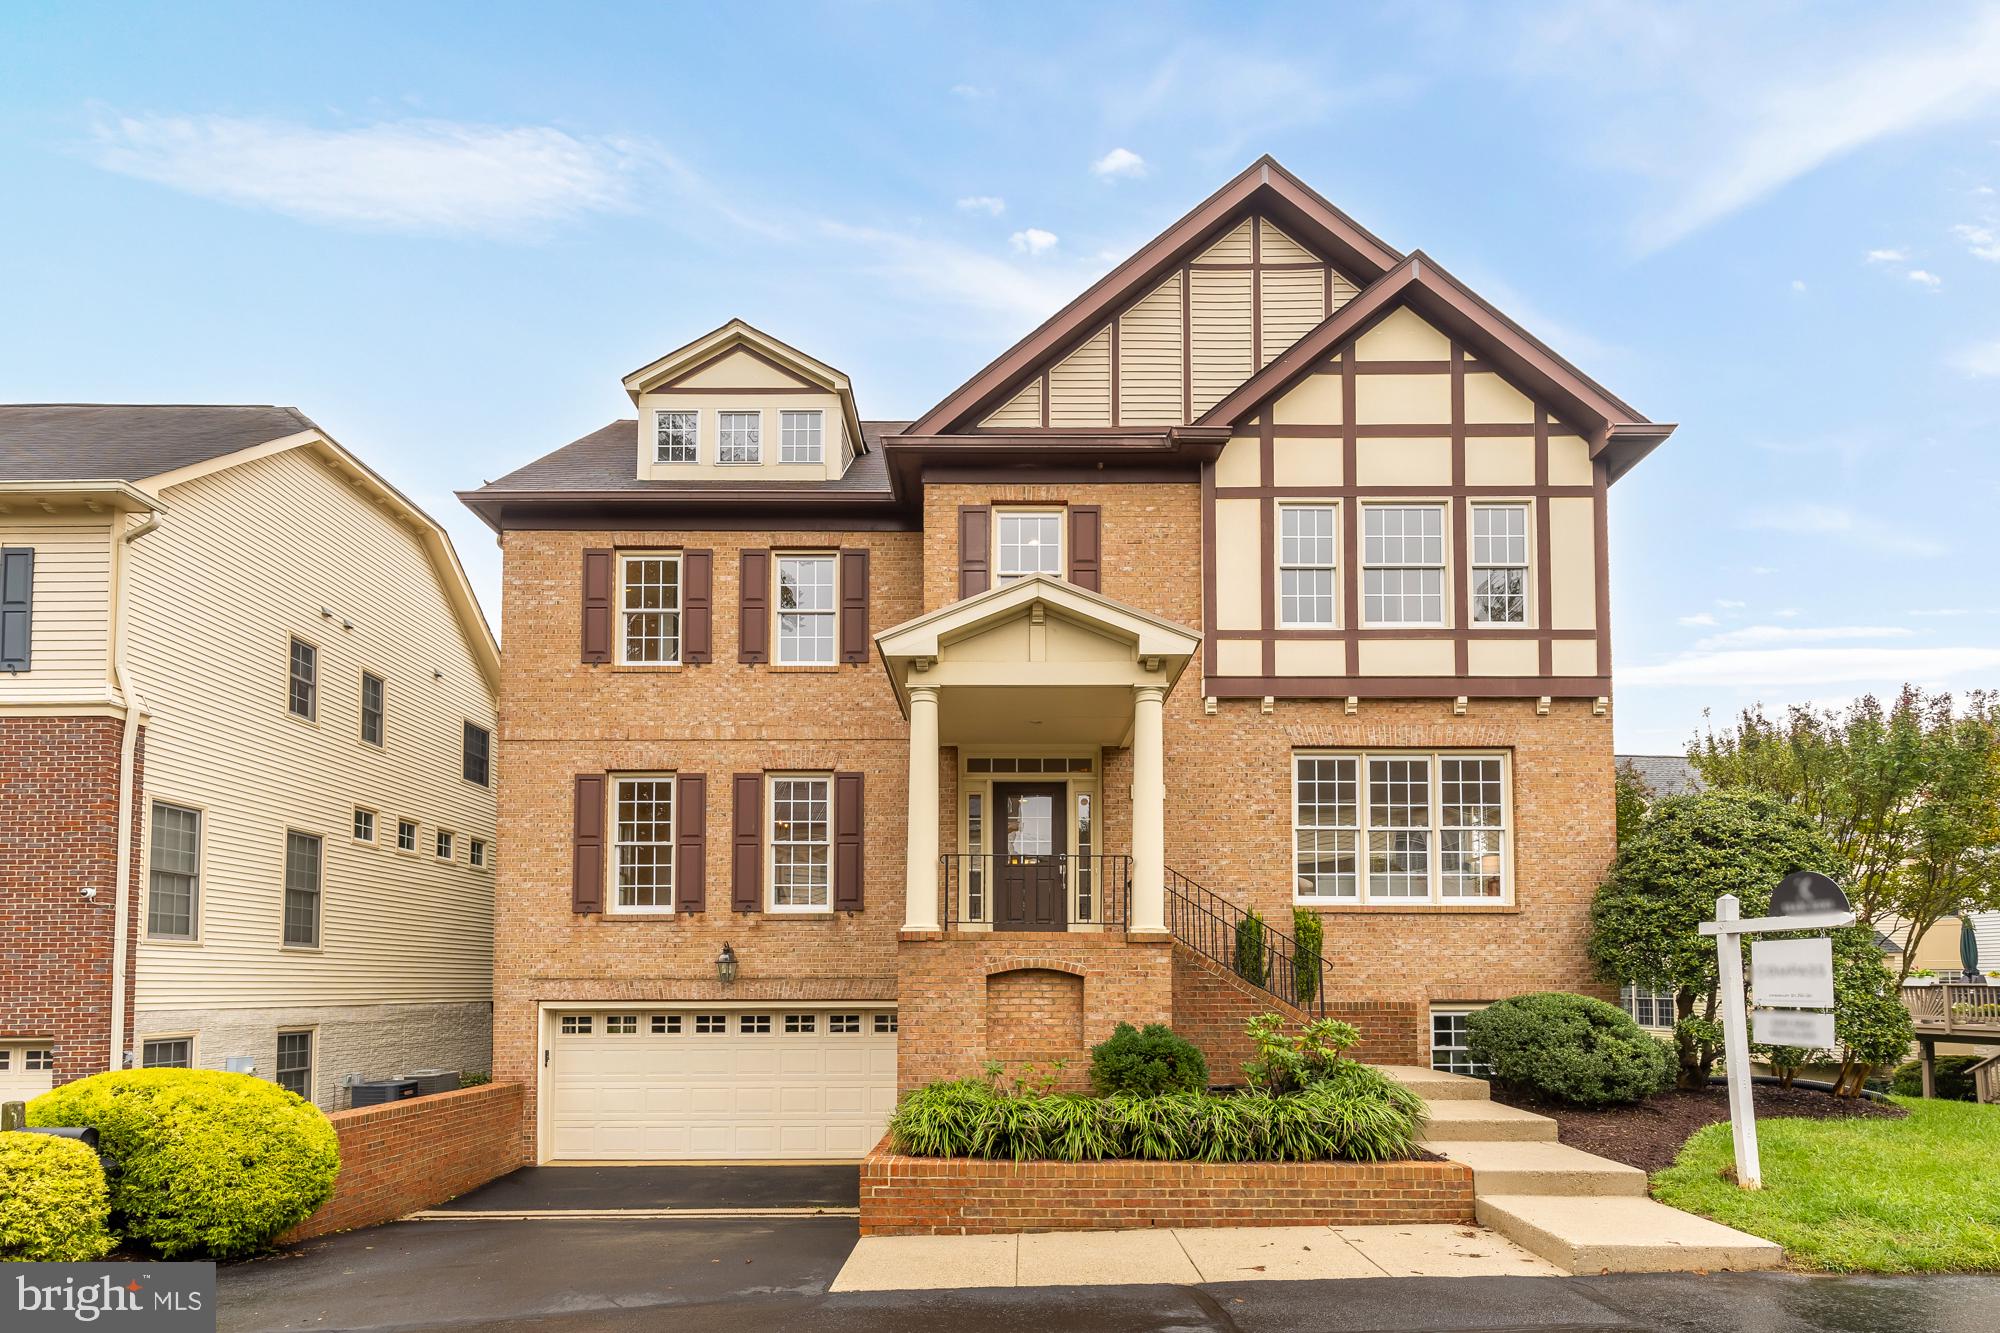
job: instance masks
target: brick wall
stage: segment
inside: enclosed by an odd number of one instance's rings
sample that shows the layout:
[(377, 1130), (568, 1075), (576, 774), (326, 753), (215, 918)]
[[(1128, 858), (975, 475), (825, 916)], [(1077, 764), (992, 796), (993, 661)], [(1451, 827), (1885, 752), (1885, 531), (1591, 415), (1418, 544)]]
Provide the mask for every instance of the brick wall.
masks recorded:
[[(122, 719), (104, 717), (0, 717), (0, 894), (0, 1036), (50, 1038), (53, 1044), (57, 1085), (112, 1066), (111, 984), (117, 903), (116, 878)], [(136, 850), (143, 840), (143, 817), (132, 820), (133, 854), (124, 891), (130, 908), (127, 931), (126, 1026), (116, 1049), (130, 1049), (136, 968), (132, 967), (139, 925)], [(135, 807), (143, 812), (143, 727), (135, 764)], [(82, 896), (86, 886), (97, 890), (94, 900)]]
[(1174, 1227), (1468, 1223), (1474, 1219), (1472, 1173), (1464, 1164), (1445, 1161), (1209, 1164), (1126, 1160), (1078, 1163), (998, 1161), (909, 1157), (890, 1152), (885, 1141), (861, 1164), (861, 1235), (946, 1235)]
[(517, 1084), (495, 1083), (382, 1105), (335, 1112), (329, 1116), (339, 1136), (341, 1166), (333, 1196), (300, 1225), (279, 1239), (287, 1245), (331, 1232), (376, 1225), (449, 1200), (526, 1163), (515, 1129), (522, 1114), (523, 1089)]
[[(1249, 984), (1185, 946), (1175, 945), (1173, 963), (1173, 1028), (1201, 1048), (1208, 1062), (1211, 1081), (1217, 1085), (1241, 1083), (1243, 1064), (1255, 1056), (1255, 1046), (1244, 1033), (1245, 1023), (1260, 1014), (1277, 1011), (1291, 1024), (1303, 1023), (1305, 1016), (1296, 1008), (1279, 1003), (1269, 992)], [(1427, 1006), (1415, 1001), (1383, 1001), (1336, 991), (1327, 997), (1325, 1015), (1353, 1024), (1360, 1032), (1360, 1042), (1348, 1054), (1371, 1063), (1416, 1064), (1426, 1063)]]
[(989, 1056), (1007, 1063), (1065, 1061), (1073, 1065), (1088, 1061), (1088, 1052), (1083, 1043), (1084, 978), (1080, 975), (1030, 967), (987, 976), (985, 998)]

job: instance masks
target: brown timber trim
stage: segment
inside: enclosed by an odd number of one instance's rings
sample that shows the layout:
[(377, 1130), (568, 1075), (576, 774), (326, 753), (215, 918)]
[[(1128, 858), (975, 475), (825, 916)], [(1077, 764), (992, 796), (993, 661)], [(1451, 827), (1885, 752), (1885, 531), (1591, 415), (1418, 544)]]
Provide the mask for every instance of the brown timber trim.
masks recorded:
[[(1451, 412), (1450, 463), (1454, 496), (1448, 500), (1452, 537), (1452, 549), (1446, 571), (1452, 585), (1453, 626), (1460, 630), (1469, 629), (1471, 622), (1469, 609), (1470, 551), (1468, 540), (1468, 503), (1460, 494), (1466, 485), (1465, 384), (1463, 351), (1457, 340), (1452, 340), (1450, 361), (1450, 408)], [(1469, 673), (1469, 643), (1462, 633), (1454, 637), (1454, 670), (1460, 677)]]
[[(925, 485), (955, 483), (990, 485), (1051, 484), (1056, 483), (1118, 485), (1123, 484), (1191, 484), (1192, 465), (1180, 467), (1138, 467), (1107, 469), (1097, 465), (1072, 464), (1052, 466), (1025, 465), (1017, 470), (995, 467), (945, 466), (925, 469), (923, 480)], [(1586, 494), (1589, 488), (1578, 488)]]
[[(837, 391), (817, 387), (795, 386), (695, 386), (684, 391), (691, 394), (718, 395), (731, 394), (750, 395), (779, 394), (815, 394), (831, 396)], [(644, 391), (649, 394), (675, 391), (664, 387)], [(720, 410), (737, 410), (725, 408)]]
[[(1442, 438), (1449, 435), (1452, 423), (1441, 421), (1434, 423), (1370, 424), (1359, 427), (1355, 433), (1365, 438)], [(1467, 437), (1494, 438), (1520, 438), (1533, 436), (1537, 427), (1532, 423), (1468, 423), (1463, 428)], [(1346, 432), (1346, 426), (1298, 424), (1283, 424), (1278, 427), (1278, 435), (1290, 438), (1338, 438)], [(1580, 433), (1565, 429), (1552, 434), (1574, 436)]]
[[(1553, 671), (1553, 644), (1550, 630), (1552, 589), (1550, 516), (1548, 415), (1537, 402), (1535, 408), (1536, 425), (1534, 453), (1536, 551), (1535, 622), (1543, 631), (1538, 643), (1538, 671), (1546, 677)], [(1598, 552), (1599, 574), (1601, 578), (1603, 554)]]
[(1189, 421), (1193, 420), (1192, 403), (1192, 364), (1193, 348), (1191, 306), (1191, 286), (1192, 268), (1184, 264), (1181, 270), (1181, 327), (1183, 347), (1182, 365), (1183, 375), (1183, 407), (1182, 420)]
[[(1259, 519), (1261, 624), (1269, 626), (1277, 624), (1276, 569), (1276, 499), (1266, 495), (1259, 501)], [(1259, 477), (1267, 482), (1275, 476), (1275, 444), (1270, 421), (1271, 413), (1267, 411), (1259, 421)], [(1275, 640), (1266, 640), (1262, 646), (1262, 668), (1266, 675), (1276, 674)]]
[(1217, 614), (1216, 503), (1215, 462), (1210, 460), (1201, 466), (1202, 512), (1202, 536), (1201, 549), (1204, 615), (1204, 622), (1209, 629), (1203, 642), (1204, 680), (1214, 677), (1217, 669), (1216, 637), (1214, 627)]
[(1051, 372), (1045, 368), (1039, 379), (1039, 399), (1040, 423), (1043, 428), (1048, 428), (1051, 423)]
[(1339, 611), (1345, 630), (1345, 672), (1351, 677), (1359, 674), (1359, 641), (1357, 633), (1362, 611), (1360, 560), (1360, 540), (1361, 518), (1358, 502), (1347, 497), (1358, 496), (1358, 438), (1355, 425), (1357, 396), (1353, 357), (1341, 358), (1342, 427), (1342, 501), (1339, 519), (1342, 536), (1342, 571), (1343, 603)]
[(1261, 369), (1264, 363), (1262, 355), (1261, 292), (1261, 238), (1262, 218), (1254, 212), (1250, 217), (1251, 264), (1250, 269), (1251, 291), (1251, 316), (1252, 372)]
[[(1525, 628), (1471, 627), (1464, 630), (1432, 626), (1364, 626), (1353, 627), (1352, 634), (1361, 640), (1444, 640), (1458, 638), (1498, 641), (1524, 641), (1536, 637), (1537, 631)], [(1225, 640), (1307, 640), (1330, 641), (1346, 637), (1350, 631), (1341, 627), (1290, 627), (1264, 630), (1216, 630), (1213, 637)], [(1596, 631), (1588, 629), (1547, 630), (1554, 639), (1583, 640), (1596, 638)]]
[[(1208, 271), (1286, 270), (1303, 271), (1324, 269), (1330, 267), (1322, 261), (1282, 261), (1264, 262), (1255, 259), (1253, 262), (1191, 261), (1189, 267), (1197, 270)], [(1253, 233), (1253, 254), (1257, 252), (1256, 233)]]
[(1271, 697), (1299, 699), (1372, 698), (1537, 698), (1543, 696), (1570, 698), (1595, 698), (1609, 695), (1611, 683), (1609, 677), (1366, 677), (1362, 676), (1310, 677), (1212, 677), (1204, 688), (1208, 696), (1233, 699)]
[[(671, 379), (641, 389), (641, 393), (657, 393), (678, 387), (692, 376), (730, 356), (741, 353), (759, 361), (789, 378), (818, 392), (833, 393), (837, 391), (814, 383), (796, 370), (772, 358), (746, 342), (739, 341), (722, 348), (695, 365), (680, 372)], [(747, 392), (743, 390), (720, 389), (710, 390), (704, 387), (700, 392)]]
[(1123, 311), (1109, 320), (1110, 339), (1109, 354), (1110, 379), (1109, 388), (1110, 420), (1114, 426), (1120, 424), (1122, 417), (1120, 391), (1120, 333)]
[(1593, 508), (1593, 520), (1595, 555), (1595, 629), (1598, 635), (1597, 660), (1599, 674), (1608, 678), (1611, 672), (1610, 607), (1608, 532), (1608, 498), (1609, 472), (1607, 460), (1598, 459), (1593, 462), (1596, 490)]
[[(1342, 494), (1348, 490), (1359, 489), (1365, 492), (1365, 498), (1438, 498), (1519, 499), (1532, 488), (1525, 485), (1484, 484), (1426, 486), (1419, 484), (1354, 488), (1347, 486), (1218, 486), (1220, 498), (1260, 498), (1267, 495), (1280, 499), (1328, 497)], [(1547, 487), (1547, 494), (1558, 497), (1587, 498), (1596, 494), (1595, 486), (1576, 485)], [(1281, 427), (1275, 431), (1275, 437), (1284, 437), (1286, 432)]]

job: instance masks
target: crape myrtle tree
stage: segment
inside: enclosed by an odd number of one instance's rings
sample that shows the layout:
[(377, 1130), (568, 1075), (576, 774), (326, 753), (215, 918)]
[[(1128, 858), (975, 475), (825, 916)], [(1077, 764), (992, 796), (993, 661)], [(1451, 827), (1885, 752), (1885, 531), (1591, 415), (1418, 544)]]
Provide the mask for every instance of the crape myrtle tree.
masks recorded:
[(1809, 818), (1766, 794), (1725, 789), (1656, 800), (1631, 836), (1623, 841), (1591, 908), (1590, 954), (1605, 978), (1672, 991), (1676, 1006), (1677, 1086), (1687, 1089), (1703, 1089), (1722, 1050), (1715, 940), (1698, 934), (1698, 924), (1711, 918), (1719, 895), (1737, 894), (1745, 918), (1767, 915), (1771, 891), (1784, 876), (1800, 869), (1839, 875), (1841, 858)]

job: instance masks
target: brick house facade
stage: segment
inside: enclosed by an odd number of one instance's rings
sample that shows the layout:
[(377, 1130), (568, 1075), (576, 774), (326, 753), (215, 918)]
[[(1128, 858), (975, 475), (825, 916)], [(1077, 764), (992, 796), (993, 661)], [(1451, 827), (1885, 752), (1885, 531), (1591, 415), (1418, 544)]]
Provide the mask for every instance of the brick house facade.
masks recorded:
[[(1224, 1082), (1243, 1060), (1242, 1019), (1267, 1008), (1295, 1013), (1293, 913), (1317, 914), (1326, 942), (1309, 1010), (1355, 1021), (1368, 1058), (1451, 1065), (1455, 1015), (1508, 994), (1555, 987), (1603, 994), (1584, 953), (1587, 904), (1613, 847), (1606, 489), (1673, 429), (1645, 420), (1422, 256), (1393, 251), (1265, 158), (914, 422), (861, 422), (844, 374), (737, 321), (627, 376), (636, 412), (462, 498), (501, 534), (508, 638), (498, 716), (510, 760), (500, 789), (495, 1072), (527, 1086), (522, 1146), (536, 1160), (858, 1156), (878, 1135), (898, 1089), (999, 1065), (1070, 1085), (1116, 1022), (1172, 1022), (1202, 1044)], [(1267, 985), (1233, 975), (1235, 926), (1251, 911), (1268, 923)]]

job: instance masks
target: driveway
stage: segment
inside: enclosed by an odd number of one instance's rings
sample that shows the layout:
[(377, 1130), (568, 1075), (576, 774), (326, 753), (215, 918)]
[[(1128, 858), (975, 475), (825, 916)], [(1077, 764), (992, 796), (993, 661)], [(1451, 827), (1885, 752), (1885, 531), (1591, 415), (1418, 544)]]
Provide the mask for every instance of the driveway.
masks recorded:
[(504, 1333), (647, 1333), (687, 1327), (723, 1333), (817, 1333), (821, 1330), (980, 1333), (1051, 1327), (1088, 1333), (1245, 1333), (1524, 1329), (1795, 1333), (1990, 1333), (2000, 1300), (2000, 1277), (1817, 1278), (1786, 1274), (1642, 1275), (1587, 1278), (1425, 1278), (829, 1294), (826, 1288), (857, 1239), (853, 1218), (452, 1221), (410, 1222), (320, 1239), (279, 1257), (224, 1267), (220, 1273), (220, 1329), (227, 1333), (327, 1330), (491, 1329)]
[(858, 1165), (643, 1166), (545, 1166), (520, 1168), (431, 1211), (519, 1213), (553, 1211), (589, 1212), (676, 1209), (852, 1209), (858, 1206)]

